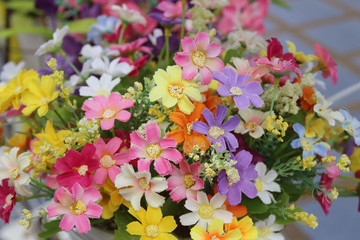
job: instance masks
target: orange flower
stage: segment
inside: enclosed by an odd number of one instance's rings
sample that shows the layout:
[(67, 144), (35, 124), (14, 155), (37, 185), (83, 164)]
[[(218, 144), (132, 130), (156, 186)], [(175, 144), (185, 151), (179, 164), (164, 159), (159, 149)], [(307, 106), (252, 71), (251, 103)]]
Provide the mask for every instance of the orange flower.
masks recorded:
[(314, 94), (314, 89), (311, 85), (311, 87), (307, 87), (303, 88), (303, 96), (302, 96), (300, 104), (301, 104), (301, 108), (306, 111), (312, 110), (313, 106), (316, 104)]
[(201, 114), (204, 108), (204, 105), (198, 102), (194, 102), (195, 107), (193, 111), (190, 115), (187, 115), (182, 112), (172, 112), (170, 115), (170, 120), (178, 125), (180, 129), (168, 133), (167, 137), (176, 139), (178, 144), (183, 143), (183, 151), (186, 153), (192, 152), (191, 151), (195, 145), (199, 146), (201, 150), (206, 150), (210, 147), (210, 143), (206, 136), (200, 133), (195, 132), (192, 130), (192, 126), (193, 122), (202, 120), (202, 116)]
[(232, 223), (226, 224), (225, 225), (225, 232), (228, 232), (233, 230), (238, 229), (241, 231), (242, 237), (241, 236), (240, 240), (250, 240), (257, 239), (258, 235), (257, 229), (253, 224), (253, 223), (252, 219), (248, 216), (246, 216), (238, 221), (236, 217), (234, 217)]
[(216, 91), (212, 89), (210, 89), (207, 91), (202, 93), (206, 99), (204, 103), (206, 107), (207, 108), (215, 115), (217, 107), (217, 106), (221, 104), (221, 100), (218, 96), (217, 94), (213, 95)]

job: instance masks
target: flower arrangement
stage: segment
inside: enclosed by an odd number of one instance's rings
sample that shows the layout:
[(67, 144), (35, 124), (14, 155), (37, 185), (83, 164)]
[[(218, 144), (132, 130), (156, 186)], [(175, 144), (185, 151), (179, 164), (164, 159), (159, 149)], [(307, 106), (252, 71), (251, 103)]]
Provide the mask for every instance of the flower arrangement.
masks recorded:
[[(337, 178), (353, 179), (339, 173), (351, 170), (359, 174), (360, 165), (356, 145), (360, 144), (360, 123), (345, 109), (336, 112), (330, 108), (331, 104), (315, 87), (322, 84), (316, 73), (336, 84), (337, 80), (336, 64), (324, 47), (314, 43), (314, 54), (307, 55), (298, 51), (292, 42), (287, 42), (287, 50), (275, 37), (266, 41), (260, 36), (264, 31), (263, 21), (270, 3), (268, 0), (176, 1), (144, 2), (126, 1), (122, 4), (112, 1), (95, 0), (86, 4), (81, 1), (60, 1), (48, 6), (38, 1), (37, 7), (56, 9), (47, 12), (54, 21), (56, 14), (85, 14), (84, 9), (93, 9), (97, 18), (87, 30), (86, 38), (67, 25), (56, 29), (51, 39), (39, 47), (35, 54), (39, 56), (46, 55), (46, 69), (24, 69), (24, 64), (7, 63), (1, 73), (0, 108), (2, 115), (2, 130), (10, 125), (17, 128), (16, 132), (2, 136), (0, 163), (0, 216), (6, 224), (16, 203), (35, 198), (51, 201), (36, 217), (27, 208), (23, 212), (24, 218), (19, 223), (28, 229), (34, 219), (41, 219), (45, 230), (38, 236), (46, 238), (60, 231), (76, 231), (83, 235), (96, 226), (114, 233), (114, 239), (228, 239), (285, 239), (281, 233), (285, 224), (296, 221), (312, 228), (318, 227), (317, 218), (295, 205), (300, 196), (313, 193), (326, 213), (334, 200), (340, 195), (358, 195), (355, 190), (343, 188), (338, 191), (331, 183)], [(70, 49), (81, 45), (79, 49), (70, 53)]]

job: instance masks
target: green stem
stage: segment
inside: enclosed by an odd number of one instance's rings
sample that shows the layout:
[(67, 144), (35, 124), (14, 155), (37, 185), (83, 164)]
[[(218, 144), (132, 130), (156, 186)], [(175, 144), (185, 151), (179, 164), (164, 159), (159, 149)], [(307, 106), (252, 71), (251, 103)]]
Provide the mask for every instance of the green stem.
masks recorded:
[(29, 197), (21, 198), (22, 201), (34, 199), (44, 197), (48, 195), (42, 194), (38, 195), (37, 195)]
[(229, 107), (226, 115), (224, 121), (228, 121), (227, 120), (229, 117), (231, 113), (233, 106), (234, 105), (230, 105)]
[(186, 0), (182, 0), (182, 16), (181, 31), (181, 36), (180, 41), (179, 52), (183, 51), (182, 50), (181, 40), (184, 38), (185, 24), (185, 18), (186, 4)]
[(55, 108), (54, 110), (55, 114), (56, 114), (64, 125), (65, 126), (68, 124), (66, 122), (58, 112)]
[(360, 183), (360, 179), (358, 178), (351, 177), (339, 175), (338, 178), (352, 181)]
[(115, 128), (112, 128), (111, 131), (113, 137), (116, 137)]
[(48, 190), (53, 193), (54, 191), (54, 190), (48, 187), (48, 186), (41, 182), (34, 179), (35, 178), (30, 178), (32, 182)]
[(165, 28), (165, 50), (166, 48), (165, 63), (167, 67), (169, 63), (169, 57), (170, 51), (169, 46), (170, 30), (171, 29)]
[(309, 121), (310, 122), (306, 124), (305, 129), (309, 127), (316, 119), (317, 121), (317, 119), (314, 115), (313, 118)]
[(159, 63), (161, 61), (165, 52), (165, 44), (164, 44), (161, 51), (159, 56), (158, 59)]
[(298, 152), (296, 151), (293, 151), (289, 152), (279, 157), (280, 160), (281, 158), (281, 160), (285, 158), (290, 157), (293, 155), (298, 154)]
[(209, 30), (213, 29), (212, 28), (213, 19), (212, 16), (209, 20)]
[(342, 134), (341, 134), (337, 136), (336, 137), (331, 139), (326, 142), (330, 144), (345, 136), (345, 133), (344, 133)]
[(63, 50), (60, 49), (58, 52), (65, 60), (76, 73), (83, 81), (85, 79), (81, 74), (80, 72), (76, 67), (70, 60)]
[(121, 29), (120, 35), (118, 40), (118, 44), (121, 44), (122, 43), (123, 35), (127, 26), (128, 25), (123, 23), (123, 25)]
[(274, 88), (272, 100), (270, 109), (269, 114), (270, 117), (273, 111), (274, 104), (276, 95), (276, 93), (279, 83), (280, 79), (276, 77), (274, 80)]

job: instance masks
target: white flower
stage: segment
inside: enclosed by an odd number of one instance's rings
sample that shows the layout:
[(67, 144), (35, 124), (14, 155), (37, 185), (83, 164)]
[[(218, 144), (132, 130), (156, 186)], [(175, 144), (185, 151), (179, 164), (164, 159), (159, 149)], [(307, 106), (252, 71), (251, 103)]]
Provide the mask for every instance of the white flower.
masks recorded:
[(255, 223), (256, 228), (257, 226), (258, 234), (258, 238), (255, 240), (285, 240), (284, 236), (280, 233), (274, 233), (280, 231), (283, 229), (283, 225), (275, 224), (275, 217), (274, 215), (270, 215), (269, 218), (264, 221), (259, 221)]
[(148, 37), (151, 42), (154, 46), (157, 45), (157, 38), (158, 38), (162, 36), (163, 36), (163, 32), (160, 28), (156, 28), (155, 30), (154, 28), (153, 34), (149, 34)]
[(115, 183), (115, 187), (119, 188), (119, 192), (125, 200), (130, 201), (133, 208), (138, 212), (141, 208), (140, 203), (141, 199), (144, 194), (148, 205), (152, 207), (157, 208), (163, 205), (165, 201), (165, 197), (157, 194), (167, 189), (168, 185), (166, 179), (162, 177), (151, 178), (151, 173), (146, 171), (138, 172), (135, 173), (134, 169), (132, 165), (125, 163), (121, 168), (121, 173), (116, 176)]
[(269, 112), (264, 112), (256, 110), (249, 109), (247, 108), (248, 109), (243, 109), (239, 110), (239, 114), (244, 121), (241, 121), (237, 128), (234, 131), (237, 133), (246, 134), (244, 133), (249, 133), (250, 136), (254, 138), (258, 138), (262, 136), (264, 133), (265, 123), (264, 121), (269, 114)]
[(222, 8), (228, 5), (229, 5), (229, 0), (192, 0), (191, 3), (200, 7), (208, 9), (215, 9)]
[(3, 67), (2, 71), (0, 75), (0, 81), (2, 81), (1, 85), (6, 84), (12, 79), (15, 78), (24, 67), (26, 62), (22, 61), (20, 63), (16, 64), (15, 63), (11, 61), (11, 62), (6, 63)]
[(338, 122), (343, 122), (345, 118), (344, 117), (339, 111), (334, 111), (329, 108), (332, 103), (333, 102), (327, 101), (326, 101), (323, 95), (318, 91), (316, 91), (315, 94), (316, 95), (317, 103), (314, 107), (314, 111), (321, 117), (327, 120), (329, 124), (329, 125), (334, 126), (335, 124), (335, 120), (340, 121)]
[(237, 48), (241, 46), (241, 42), (246, 44), (246, 49), (250, 51), (251, 52), (255, 53), (262, 49), (266, 48), (266, 44), (267, 45), (265, 41), (262, 37), (258, 36), (256, 32), (249, 31), (247, 30), (243, 30), (241, 27), (239, 30), (229, 33), (227, 42), (225, 44), (225, 48), (228, 49), (233, 49)]
[(146, 25), (146, 19), (137, 11), (132, 9), (128, 9), (125, 3), (121, 6), (113, 5), (112, 8), (112, 10), (116, 11), (119, 15), (120, 19), (126, 24), (128, 24), (132, 23)]
[(75, 90), (77, 85), (81, 82), (81, 78), (78, 75), (74, 74), (75, 75), (71, 75), (69, 80), (64, 83), (65, 88), (66, 87), (69, 87), (70, 88), (70, 92), (73, 93), (74, 93)]
[(90, 64), (90, 68), (87, 70), (91, 73), (102, 75), (106, 73), (110, 74), (113, 78), (118, 77), (122, 78), (121, 77), (125, 76), (131, 72), (133, 68), (132, 66), (125, 62), (121, 62), (119, 63), (120, 58), (115, 59), (110, 62), (109, 58), (105, 57), (94, 59)]
[(63, 39), (67, 33), (67, 32), (69, 29), (69, 27), (67, 25), (62, 28), (63, 29), (58, 29), (57, 27), (56, 31), (53, 34), (53, 39), (50, 40), (40, 46), (35, 53), (35, 55), (40, 56), (45, 54), (48, 53), (56, 52), (61, 47)]
[(33, 193), (27, 189), (25, 185), (28, 185), (30, 182), (30, 175), (22, 171), (30, 165), (30, 158), (31, 153), (29, 152), (21, 153), (18, 157), (17, 154), (20, 148), (15, 147), (10, 150), (10, 153), (5, 152), (0, 158), (0, 181), (4, 179), (9, 178), (9, 184), (15, 187), (16, 193), (25, 196), (31, 195)]
[(92, 59), (99, 58), (103, 56), (103, 49), (102, 47), (97, 45), (96, 46), (92, 46), (89, 44), (87, 44), (83, 46), (81, 50), (81, 55), (86, 58)]
[(256, 187), (258, 191), (258, 196), (262, 202), (266, 204), (270, 204), (272, 200), (274, 202), (276, 201), (275, 200), (273, 196), (270, 192), (281, 192), (280, 185), (274, 182), (278, 175), (275, 170), (271, 170), (266, 173), (267, 168), (265, 164), (261, 162), (260, 162), (256, 164), (255, 169), (256, 170), (258, 174), (258, 178), (256, 180)]
[(81, 97), (82, 96), (90, 96), (92, 97), (102, 95), (108, 97), (115, 86), (120, 83), (120, 79), (118, 78), (117, 78), (113, 80), (112, 79), (111, 75), (105, 73), (100, 77), (100, 81), (97, 77), (92, 76), (86, 80), (86, 82), (88, 86), (82, 86), (79, 91)]
[(223, 209), (222, 207), (226, 199), (226, 195), (220, 195), (220, 193), (215, 194), (211, 199), (209, 203), (206, 193), (198, 191), (197, 194), (197, 200), (191, 199), (187, 199), (184, 206), (192, 212), (180, 216), (180, 221), (183, 226), (198, 225), (205, 229), (212, 219), (217, 218), (222, 220), (226, 223), (231, 223), (232, 221), (233, 214), (228, 211)]

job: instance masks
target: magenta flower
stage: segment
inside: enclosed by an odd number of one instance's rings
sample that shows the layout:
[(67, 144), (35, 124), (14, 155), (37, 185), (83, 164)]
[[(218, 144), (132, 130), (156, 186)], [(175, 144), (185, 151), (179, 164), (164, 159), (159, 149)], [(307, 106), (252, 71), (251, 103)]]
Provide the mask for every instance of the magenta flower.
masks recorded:
[(59, 226), (61, 229), (67, 232), (71, 230), (75, 226), (79, 233), (85, 233), (91, 230), (89, 218), (100, 218), (102, 211), (102, 207), (94, 203), (95, 202), (101, 199), (101, 195), (99, 191), (94, 187), (87, 189), (83, 189), (79, 183), (75, 183), (71, 188), (71, 191), (64, 187), (59, 188), (54, 195), (54, 199), (55, 203), (52, 204), (47, 207), (48, 213), (48, 217), (54, 217), (64, 215), (61, 220)]
[(128, 152), (123, 152), (117, 153), (122, 143), (122, 141), (120, 138), (114, 137), (106, 144), (104, 140), (101, 138), (93, 144), (96, 148), (95, 156), (99, 161), (99, 168), (95, 171), (94, 178), (95, 183), (99, 185), (103, 185), (108, 175), (114, 183), (117, 173), (118, 175), (121, 171), (120, 166), (130, 161), (128, 158)]
[(175, 163), (179, 163), (183, 158), (182, 154), (176, 149), (174, 149), (177, 145), (176, 140), (171, 138), (160, 138), (161, 132), (159, 126), (155, 123), (150, 123), (145, 126), (145, 131), (146, 139), (137, 131), (132, 132), (130, 136), (132, 144), (132, 146), (129, 150), (129, 159), (134, 159), (139, 158), (138, 163), (138, 171), (149, 171), (151, 162), (154, 161), (154, 165), (155, 169), (159, 174), (163, 176), (171, 173), (172, 169), (171, 164), (168, 162), (171, 161)]
[(131, 117), (131, 113), (123, 109), (134, 107), (133, 101), (129, 99), (123, 99), (121, 94), (112, 92), (107, 99), (105, 96), (96, 96), (91, 99), (86, 100), (83, 104), (81, 109), (85, 112), (85, 116), (88, 120), (101, 118), (101, 129), (108, 130), (112, 128), (114, 125), (115, 118), (116, 119), (123, 122), (127, 122)]
[(338, 77), (338, 72), (336, 68), (337, 65), (333, 59), (330, 55), (326, 48), (325, 48), (318, 44), (314, 44), (315, 51), (315, 55), (319, 58), (319, 62), (320, 68), (322, 71), (322, 76), (325, 78), (331, 77), (332, 84), (336, 85)]
[(171, 200), (178, 202), (185, 198), (197, 200), (197, 194), (198, 190), (204, 189), (204, 182), (197, 176), (198, 174), (201, 163), (199, 162), (190, 165), (184, 161), (179, 162), (180, 169), (174, 166), (172, 167), (173, 169), (171, 175), (168, 179), (168, 189), (166, 190), (171, 190), (170, 194)]
[(56, 178), (57, 181), (60, 186), (67, 186), (71, 187), (73, 184), (78, 183), (85, 188), (90, 187), (93, 183), (93, 177), (92, 172), (98, 169), (99, 165), (99, 161), (94, 158), (94, 156), (96, 149), (92, 144), (86, 144), (83, 148), (80, 153), (72, 149), (69, 150), (63, 158), (59, 158), (55, 166), (56, 169), (63, 171), (63, 173), (58, 175)]
[(177, 65), (183, 67), (182, 77), (188, 80), (192, 80), (200, 69), (201, 84), (209, 84), (211, 80), (211, 76), (212, 72), (216, 71), (220, 71), (224, 66), (224, 64), (220, 58), (218, 57), (222, 52), (221, 46), (215, 42), (210, 43), (210, 37), (207, 33), (201, 32), (203, 33), (198, 33), (194, 40), (190, 37), (185, 37), (181, 42), (184, 52), (178, 52), (174, 58)]
[(13, 186), (9, 186), (9, 178), (7, 178), (2, 180), (2, 186), (0, 186), (0, 218), (2, 218), (5, 224), (9, 223), (9, 221), (10, 215), (14, 206), (16, 202), (16, 194), (15, 189)]

